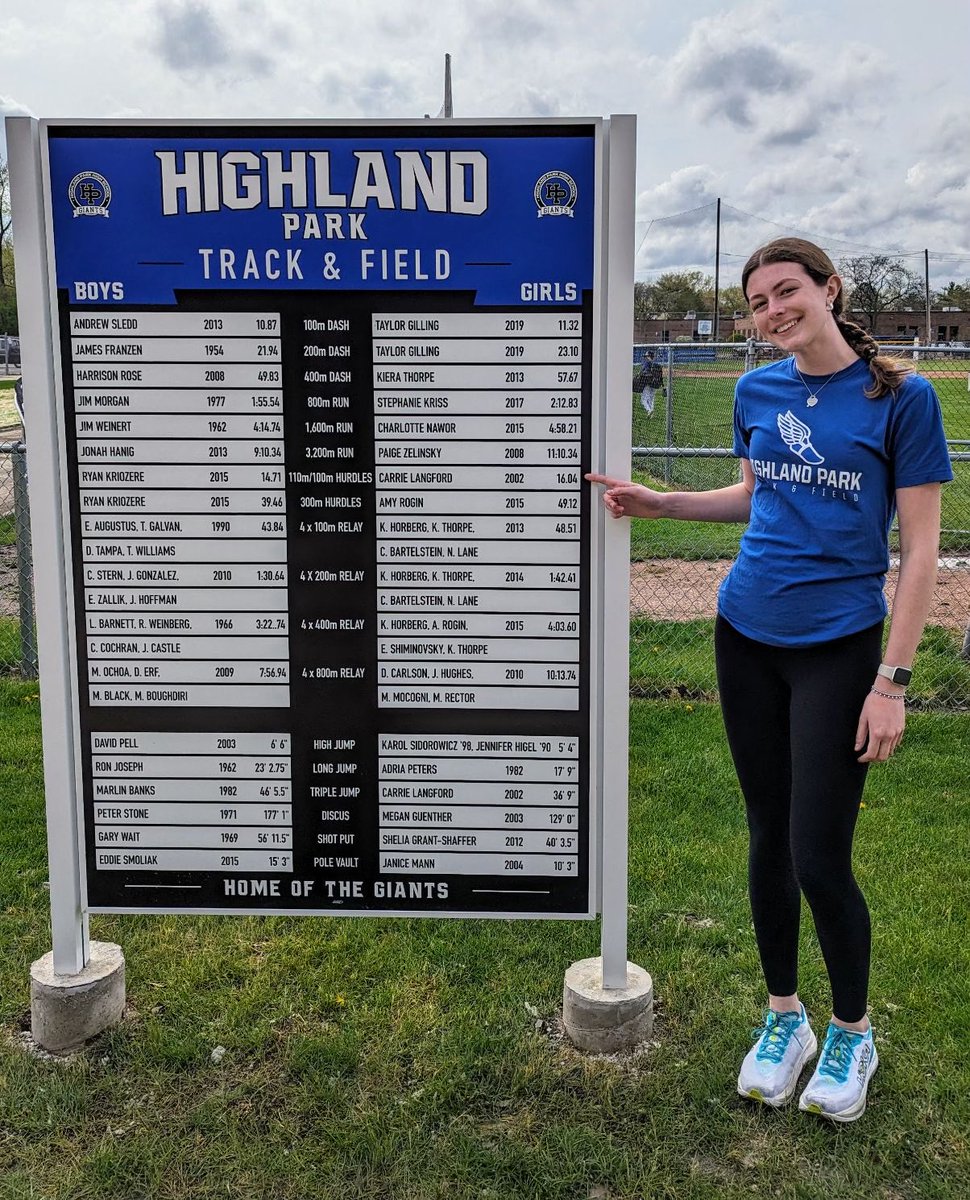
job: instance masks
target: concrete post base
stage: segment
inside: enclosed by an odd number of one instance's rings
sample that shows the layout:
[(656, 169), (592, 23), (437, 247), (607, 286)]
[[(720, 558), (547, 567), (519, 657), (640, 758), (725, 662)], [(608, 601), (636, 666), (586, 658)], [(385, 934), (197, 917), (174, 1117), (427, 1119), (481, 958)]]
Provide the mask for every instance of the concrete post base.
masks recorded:
[(76, 975), (58, 975), (54, 973), (52, 951), (31, 965), (31, 1034), (37, 1045), (51, 1053), (63, 1053), (78, 1049), (87, 1041), (121, 1021), (125, 1007), (125, 963), (120, 947), (114, 944), (91, 941), (90, 959), (83, 971)]
[(591, 958), (571, 964), (565, 975), (563, 1003), (563, 1020), (566, 1033), (577, 1048), (590, 1053), (608, 1054), (631, 1049), (651, 1036), (653, 1026), (653, 989), (651, 975), (635, 964), (627, 962), (627, 987), (620, 989), (603, 989), (602, 984), (602, 958)]

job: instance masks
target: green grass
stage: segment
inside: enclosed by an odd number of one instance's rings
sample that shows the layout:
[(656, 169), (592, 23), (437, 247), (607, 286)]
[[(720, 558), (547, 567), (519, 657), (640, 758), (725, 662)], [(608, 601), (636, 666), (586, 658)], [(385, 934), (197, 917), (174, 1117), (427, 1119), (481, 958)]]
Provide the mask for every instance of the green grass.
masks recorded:
[[(713, 649), (714, 621), (702, 619), (679, 622), (635, 618), (631, 620), (630, 683), (631, 694), (652, 698), (672, 697), (714, 699), (717, 693)], [(914, 679), (908, 693), (910, 706), (920, 708), (970, 709), (970, 662), (960, 656), (962, 638), (957, 632), (936, 626), (926, 628), (914, 662)]]
[[(659, 1005), (654, 1045), (633, 1062), (584, 1059), (546, 1032), (555, 1023), (566, 965), (598, 951), (595, 924), (236, 918), (102, 917), (91, 921), (95, 937), (120, 943), (127, 957), (130, 1012), (125, 1023), (68, 1064), (39, 1061), (0, 1037), (0, 1196), (5, 1200), (307, 1200), (314, 1198), (553, 1200), (738, 1200), (756, 1195), (803, 1200), (963, 1200), (970, 1189), (970, 1066), (966, 1047), (968, 948), (963, 926), (968, 902), (966, 767), (970, 730), (965, 718), (915, 714), (897, 760), (872, 773), (858, 838), (858, 869), (874, 914), (872, 1013), (882, 1060), (862, 1123), (834, 1129), (793, 1110), (778, 1113), (746, 1104), (734, 1094), (734, 1076), (762, 998), (745, 889), (744, 818), (715, 706), (640, 702), (632, 705), (630, 957), (652, 972)], [(49, 948), (36, 688), (0, 681), (0, 933), (0, 1024), (15, 1032), (28, 1005), (28, 963)], [(830, 1002), (815, 939), (804, 922), (802, 993), (819, 1022)]]
[(658, 621), (645, 618), (635, 618), (631, 620), (630, 687), (632, 694), (654, 698), (669, 696), (696, 699), (713, 699), (718, 694), (713, 654), (714, 620), (701, 619), (679, 622)]
[(0, 675), (6, 674), (19, 665), (21, 654), (20, 631), (19, 621), (11, 618), (0, 617)]

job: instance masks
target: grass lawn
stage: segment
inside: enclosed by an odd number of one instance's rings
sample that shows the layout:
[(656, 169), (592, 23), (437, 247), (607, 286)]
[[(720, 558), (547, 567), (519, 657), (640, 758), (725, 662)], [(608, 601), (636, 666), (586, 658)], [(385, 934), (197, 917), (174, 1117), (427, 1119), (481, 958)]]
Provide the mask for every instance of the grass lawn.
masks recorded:
[[(632, 694), (648, 698), (680, 697), (690, 699), (715, 699), (717, 691), (713, 649), (714, 621), (710, 619), (670, 622), (638, 617), (630, 621), (630, 686)], [(956, 631), (930, 625), (925, 631), (915, 658), (913, 683), (907, 694), (912, 707), (970, 709), (970, 663), (960, 655), (962, 638)]]
[[(21, 654), (20, 629), (19, 621), (11, 618), (0, 617), (0, 676), (8, 674), (19, 665)], [(2, 522), (0, 522), (0, 534), (2, 534)]]
[[(862, 1123), (837, 1129), (792, 1110), (778, 1113), (743, 1102), (734, 1092), (735, 1073), (760, 1007), (761, 991), (745, 891), (743, 817), (715, 706), (637, 702), (632, 705), (630, 957), (652, 972), (659, 1004), (655, 1042), (633, 1061), (584, 1059), (554, 1036), (564, 971), (570, 962), (598, 952), (597, 926), (584, 923), (232, 918), (102, 917), (91, 920), (94, 937), (121, 943), (127, 959), (130, 1014), (125, 1023), (70, 1062), (41, 1061), (26, 1054), (15, 1038), (28, 1006), (28, 964), (50, 948), (36, 687), (0, 680), (0, 1153), (0, 1198), (22, 1200), (307, 1200), (311, 1198), (692, 1200), (771, 1196), (803, 1200), (963, 1200), (970, 1191), (970, 1093), (967, 913), (968, 900), (966, 764), (970, 753), (970, 726), (965, 717), (915, 714), (899, 758), (872, 774), (860, 825), (858, 868), (873, 910), (875, 937), (872, 1010), (882, 1061)], [(829, 999), (815, 940), (805, 921), (802, 992), (819, 1023)]]

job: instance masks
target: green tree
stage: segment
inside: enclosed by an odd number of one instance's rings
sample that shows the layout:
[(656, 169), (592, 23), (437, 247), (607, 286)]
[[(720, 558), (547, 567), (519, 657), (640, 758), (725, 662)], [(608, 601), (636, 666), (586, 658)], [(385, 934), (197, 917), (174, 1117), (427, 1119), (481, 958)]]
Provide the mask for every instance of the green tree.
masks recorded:
[(652, 285), (642, 281), (634, 281), (634, 319), (646, 319), (652, 315), (651, 290)]
[[(636, 315), (657, 316), (665, 313), (672, 317), (678, 317), (689, 311), (710, 311), (713, 301), (713, 280), (699, 271), (683, 271), (662, 273), (653, 283), (640, 285), (642, 289), (639, 299), (643, 312)], [(635, 306), (638, 301), (635, 292)]]
[(906, 268), (898, 259), (882, 254), (869, 254), (842, 259), (840, 269), (846, 291), (846, 310), (862, 314), (870, 330), (875, 330), (879, 315), (883, 312), (910, 307), (921, 308), (925, 303), (925, 291), (921, 278)]
[(970, 279), (966, 279), (961, 285), (951, 280), (947, 286), (934, 294), (934, 305), (938, 307), (951, 307), (970, 312)]
[(738, 284), (726, 287), (721, 287), (719, 294), (719, 311), (722, 316), (732, 317), (735, 312), (748, 313), (748, 305), (742, 289)]

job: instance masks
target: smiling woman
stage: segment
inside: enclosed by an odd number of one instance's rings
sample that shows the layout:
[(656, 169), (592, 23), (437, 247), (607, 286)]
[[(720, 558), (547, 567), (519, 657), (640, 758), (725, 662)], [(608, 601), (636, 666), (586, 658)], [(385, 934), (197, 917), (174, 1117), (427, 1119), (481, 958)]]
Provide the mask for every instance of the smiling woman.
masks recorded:
[(794, 354), (801, 370), (813, 374), (823, 374), (835, 361), (846, 367), (861, 358), (869, 367), (874, 380), (864, 391), (870, 398), (880, 398), (897, 389), (913, 370), (912, 364), (883, 355), (877, 342), (867, 331), (844, 315), (844, 286), (827, 254), (814, 244), (799, 238), (781, 238), (767, 244), (751, 256), (742, 273), (742, 287), (760, 333), (765, 339)]
[[(742, 482), (715, 491), (665, 493), (595, 475), (588, 479), (606, 486), (604, 502), (611, 515), (748, 523), (735, 564), (719, 588), (715, 643), (718, 683), (725, 728), (745, 802), (750, 836), (748, 889), (768, 998), (767, 1012), (738, 1077), (739, 1094), (778, 1108), (789, 1101), (818, 1045), (797, 993), (799, 922), (803, 894), (811, 910), (832, 988), (833, 1012), (817, 1070), (800, 1098), (800, 1107), (840, 1122), (861, 1117), (878, 1059), (866, 1013), (871, 939), (869, 911), (851, 869), (853, 837), (868, 766), (888, 759), (900, 745), (905, 723), (904, 695), (936, 581), (941, 483), (952, 478), (938, 401), (930, 383), (879, 352), (876, 342), (843, 314), (842, 282), (824, 251), (800, 238), (771, 241), (751, 256), (741, 277), (760, 334), (789, 355), (740, 377), (734, 398), (734, 449), (742, 464)], [(884, 663), (881, 659), (889, 528), (898, 509), (901, 563)]]

